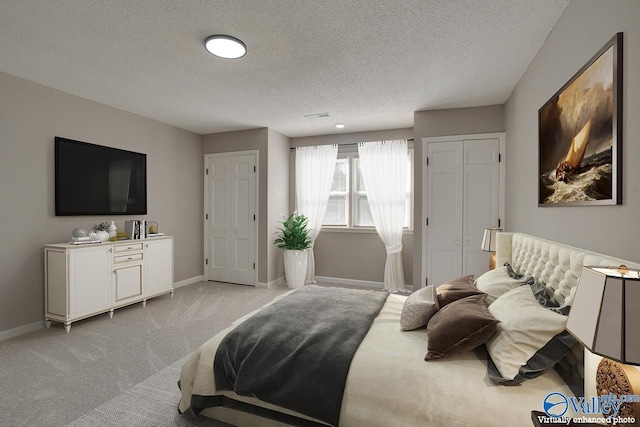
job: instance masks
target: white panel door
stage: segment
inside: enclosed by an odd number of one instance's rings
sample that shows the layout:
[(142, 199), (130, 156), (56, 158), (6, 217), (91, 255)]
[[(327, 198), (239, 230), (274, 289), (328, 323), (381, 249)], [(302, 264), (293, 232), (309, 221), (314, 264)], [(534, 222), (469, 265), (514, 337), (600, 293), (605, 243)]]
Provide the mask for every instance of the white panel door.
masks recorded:
[(500, 196), (499, 191), (500, 178), (499, 173), (499, 139), (493, 139), (465, 141), (464, 145), (463, 216), (463, 256), (463, 274), (473, 274), (478, 277), (488, 270), (489, 253), (481, 250), (481, 245), (485, 227), (498, 226)]
[(427, 153), (429, 163), (427, 167), (427, 216), (428, 220), (427, 237), (428, 241), (427, 260), (428, 282), (437, 286), (447, 280), (460, 276), (462, 272), (462, 253), (461, 249), (462, 233), (463, 173), (463, 143), (460, 141), (428, 144)]
[(498, 224), (500, 204), (500, 178), (499, 158), (500, 142), (498, 138), (437, 142), (427, 144), (428, 165), (426, 167), (427, 215), (428, 221), (426, 237), (427, 278), (429, 284), (438, 285), (448, 280), (464, 275), (473, 274), (476, 278), (488, 270), (489, 253), (480, 250), (484, 229)]
[(230, 229), (231, 235), (229, 241), (231, 247), (227, 250), (231, 251), (230, 264), (232, 283), (255, 285), (255, 241), (256, 237), (255, 216), (256, 209), (255, 202), (256, 195), (255, 184), (255, 155), (233, 156), (231, 163), (231, 181), (232, 185), (230, 209)]
[(206, 222), (207, 250), (206, 279), (211, 280), (250, 285), (256, 285), (255, 267), (256, 225), (256, 154), (245, 155), (231, 155), (209, 156), (207, 160), (207, 181), (206, 210), (207, 218)]

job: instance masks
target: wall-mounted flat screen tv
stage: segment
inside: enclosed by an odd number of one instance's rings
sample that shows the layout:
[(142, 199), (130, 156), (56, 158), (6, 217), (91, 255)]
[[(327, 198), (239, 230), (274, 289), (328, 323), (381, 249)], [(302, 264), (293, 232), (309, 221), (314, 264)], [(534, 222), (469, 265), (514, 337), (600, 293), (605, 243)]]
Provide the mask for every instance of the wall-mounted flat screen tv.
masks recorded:
[(55, 137), (55, 216), (92, 215), (134, 215), (147, 213), (146, 177), (146, 154), (139, 153), (62, 138)]

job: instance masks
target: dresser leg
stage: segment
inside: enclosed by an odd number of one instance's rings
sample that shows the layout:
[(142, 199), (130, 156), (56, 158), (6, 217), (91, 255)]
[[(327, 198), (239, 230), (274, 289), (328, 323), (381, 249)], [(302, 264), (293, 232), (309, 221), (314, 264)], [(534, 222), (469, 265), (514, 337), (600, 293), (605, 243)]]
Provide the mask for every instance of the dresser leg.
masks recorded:
[(71, 323), (69, 322), (70, 323), (65, 322), (65, 327), (66, 333), (69, 333), (71, 328)]
[(47, 329), (49, 329), (51, 327), (52, 321), (50, 320), (45, 320), (45, 324)]
[(146, 306), (146, 301), (148, 300), (144, 299), (143, 298), (142, 304), (144, 309)]
[(171, 299), (173, 299), (174, 294), (174, 290), (171, 290), (170, 295)]
[(110, 319), (113, 319), (114, 311), (114, 309), (110, 309), (109, 313)]

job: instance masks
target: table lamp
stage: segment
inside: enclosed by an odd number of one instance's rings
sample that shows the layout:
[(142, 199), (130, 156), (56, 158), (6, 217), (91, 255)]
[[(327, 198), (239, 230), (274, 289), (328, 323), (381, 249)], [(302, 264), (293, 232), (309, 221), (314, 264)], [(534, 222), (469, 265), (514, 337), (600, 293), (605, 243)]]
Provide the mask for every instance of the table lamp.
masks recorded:
[(502, 229), (494, 227), (489, 228), (485, 228), (482, 243), (480, 248), (484, 251), (491, 252), (489, 263), (489, 269), (492, 270), (495, 268), (496, 256), (495, 257), (496, 245), (496, 233), (504, 231)]
[[(598, 396), (617, 395), (632, 395), (640, 393), (640, 372), (633, 365), (640, 365), (640, 272), (622, 265), (618, 267), (583, 267), (570, 313), (566, 325), (567, 330), (573, 335), (593, 353), (603, 356), (596, 373), (596, 387)], [(639, 403), (623, 403), (618, 413), (617, 417), (633, 417), (638, 420), (640, 408)]]

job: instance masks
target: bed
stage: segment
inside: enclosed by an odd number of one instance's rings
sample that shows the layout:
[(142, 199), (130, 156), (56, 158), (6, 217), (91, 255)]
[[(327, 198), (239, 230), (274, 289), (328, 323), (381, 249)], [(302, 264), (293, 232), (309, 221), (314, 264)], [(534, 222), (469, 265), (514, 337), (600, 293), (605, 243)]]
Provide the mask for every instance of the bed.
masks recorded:
[[(375, 317), (355, 353), (349, 367), (339, 415), (339, 426), (502, 426), (523, 426), (531, 424), (531, 410), (541, 410), (543, 401), (550, 392), (558, 392), (568, 396), (575, 394), (555, 369), (515, 385), (498, 385), (488, 377), (487, 352), (484, 346), (441, 359), (425, 361), (427, 346), (427, 330), (421, 329), (401, 332), (399, 327), (401, 315), (407, 297), (390, 293)], [(180, 383), (182, 397), (178, 411), (192, 416), (196, 413), (238, 426), (331, 425), (325, 421), (245, 395), (240, 395), (228, 390), (217, 390), (212, 368), (218, 347), (228, 334), (252, 317), (296, 291), (292, 291), (238, 320), (197, 349), (182, 368)], [(497, 249), (497, 266), (508, 262), (516, 274), (528, 277), (535, 277), (562, 307), (570, 306), (575, 292), (575, 287), (583, 265), (616, 265), (624, 263), (637, 269), (639, 265), (519, 233), (499, 233)], [(198, 399), (207, 402), (194, 411), (193, 404)], [(581, 372), (581, 366), (573, 366), (574, 371)]]

